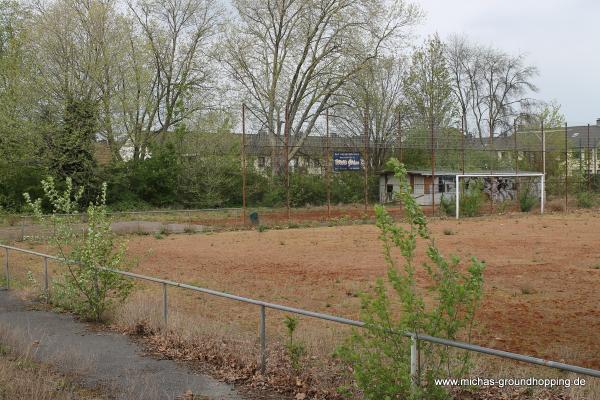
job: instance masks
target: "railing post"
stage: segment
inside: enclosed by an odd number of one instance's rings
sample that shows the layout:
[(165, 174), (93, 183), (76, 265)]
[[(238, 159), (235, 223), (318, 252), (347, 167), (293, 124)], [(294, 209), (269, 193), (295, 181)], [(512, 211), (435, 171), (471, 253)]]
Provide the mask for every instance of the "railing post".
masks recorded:
[(163, 282), (163, 317), (165, 329), (167, 327), (168, 319), (168, 308), (167, 289), (167, 284)]
[(265, 375), (266, 369), (266, 362), (267, 364), (266, 355), (266, 313), (265, 306), (261, 304), (260, 309), (259, 334), (260, 336), (260, 354), (261, 358), (260, 363), (260, 368), (261, 374)]
[(8, 248), (5, 248), (5, 270), (6, 286), (6, 290), (9, 290), (10, 288), (10, 284), (9, 265), (9, 252)]
[(419, 385), (419, 368), (420, 360), (419, 347), (417, 335), (413, 333), (410, 335), (411, 341), (410, 356), (410, 371), (411, 385), (414, 391)]
[(25, 231), (25, 220), (23, 216), (21, 216), (21, 241), (24, 241)]
[(46, 302), (47, 303), (49, 303), (49, 286), (48, 265), (48, 258), (44, 256), (43, 262), (44, 260), (44, 294)]

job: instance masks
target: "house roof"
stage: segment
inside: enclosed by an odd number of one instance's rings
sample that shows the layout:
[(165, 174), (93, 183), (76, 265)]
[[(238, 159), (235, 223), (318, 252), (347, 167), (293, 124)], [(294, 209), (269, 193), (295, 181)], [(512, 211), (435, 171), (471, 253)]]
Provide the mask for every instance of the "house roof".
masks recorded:
[[(464, 141), (458, 141), (454, 139), (447, 143), (447, 138), (439, 136), (434, 139), (434, 147), (439, 150), (462, 150), (463, 146), (465, 150), (499, 151), (515, 151), (515, 137), (512, 133), (507, 135), (492, 138), (465, 137)], [(285, 146), (283, 137), (276, 136), (273, 144), (270, 135), (260, 134), (246, 134), (246, 150), (249, 155), (260, 156), (269, 156), (274, 152), (282, 152)], [(300, 142), (301, 144), (298, 154), (314, 157), (322, 157), (327, 147), (328, 139), (324, 136), (311, 135), (301, 140), (292, 135), (289, 139), (289, 147), (294, 149)], [(357, 136), (330, 136), (329, 141), (329, 151), (363, 151), (365, 144), (364, 135)], [(541, 152), (542, 140), (541, 130), (535, 131), (517, 131), (516, 146), (520, 152)], [(588, 148), (588, 125), (567, 127), (566, 131), (571, 149)], [(546, 152), (564, 151), (564, 136), (565, 128), (546, 128)], [(429, 135), (410, 139), (403, 138), (401, 145), (405, 150), (418, 149), (431, 149), (431, 141)], [(385, 142), (369, 139), (369, 149), (394, 148), (400, 148), (399, 136), (392, 135)], [(597, 148), (600, 144), (600, 124), (589, 125), (589, 148)]]
[[(512, 170), (496, 170), (492, 171), (488, 170), (480, 170), (476, 171), (465, 171), (465, 175), (497, 176), (529, 176), (542, 174), (540, 172), (534, 171), (520, 171), (517, 173)], [(463, 171), (451, 170), (435, 170), (435, 176), (450, 176), (463, 175)], [(433, 175), (431, 170), (408, 170), (407, 173), (412, 175), (429, 176)], [(379, 174), (382, 175), (392, 175), (395, 174), (391, 171), (384, 171)]]

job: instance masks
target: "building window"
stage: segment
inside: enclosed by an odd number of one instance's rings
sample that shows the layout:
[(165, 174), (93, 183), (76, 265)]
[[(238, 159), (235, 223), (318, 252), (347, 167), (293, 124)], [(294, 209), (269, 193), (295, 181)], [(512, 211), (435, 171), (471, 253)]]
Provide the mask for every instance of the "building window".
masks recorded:
[(445, 192), (445, 183), (444, 181), (440, 179), (438, 182), (438, 192), (443, 193)]
[(261, 168), (265, 167), (265, 157), (258, 157), (257, 162), (258, 167)]

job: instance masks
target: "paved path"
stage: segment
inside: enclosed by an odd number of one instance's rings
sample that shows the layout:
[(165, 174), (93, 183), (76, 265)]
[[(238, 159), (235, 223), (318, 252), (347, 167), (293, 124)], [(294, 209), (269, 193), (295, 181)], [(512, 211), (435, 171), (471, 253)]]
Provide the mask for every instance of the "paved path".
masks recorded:
[(51, 312), (27, 310), (26, 304), (4, 290), (0, 290), (0, 331), (4, 331), (26, 346), (34, 345), (33, 357), (41, 362), (55, 365), (60, 372), (78, 375), (85, 386), (94, 387), (100, 386), (109, 388), (109, 392), (114, 394), (114, 399), (123, 400), (153, 400), (174, 399), (190, 390), (200, 399), (210, 399), (243, 400), (242, 396), (236, 393), (232, 386), (219, 382), (208, 376), (197, 374), (170, 360), (158, 360), (141, 354), (141, 348), (126, 336), (114, 333), (90, 331), (86, 324), (80, 323), (70, 316)]

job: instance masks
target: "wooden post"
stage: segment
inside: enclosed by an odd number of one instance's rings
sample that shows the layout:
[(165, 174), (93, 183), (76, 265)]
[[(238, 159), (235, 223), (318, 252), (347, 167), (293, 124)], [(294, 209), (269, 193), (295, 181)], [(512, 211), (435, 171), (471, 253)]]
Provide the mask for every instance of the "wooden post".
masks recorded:
[(364, 209), (366, 213), (368, 209), (368, 174), (369, 152), (368, 148), (369, 144), (369, 111), (367, 106), (365, 113), (364, 122), (364, 156), (365, 154), (364, 161)]
[(566, 122), (565, 125), (565, 176), (565, 212), (567, 212), (568, 208), (568, 126)]
[(569, 136), (567, 123), (565, 121), (565, 211), (566, 213), (569, 206), (569, 149), (568, 136)]
[(432, 210), (432, 216), (436, 215), (435, 214), (435, 156), (434, 133), (434, 124), (433, 117), (432, 115), (431, 126), (431, 167), (432, 175), (431, 186)]
[(290, 126), (289, 119), (289, 105), (286, 105), (285, 114), (284, 136), (285, 138), (285, 164), (286, 186), (286, 197), (287, 217), (289, 223), (291, 219), (290, 198), (290, 188), (289, 165), (289, 124)]
[(399, 161), (402, 162), (403, 162), (403, 151), (402, 136), (401, 119), (401, 115), (399, 110), (398, 113), (398, 133), (399, 153)]
[(515, 119), (514, 124), (514, 150), (515, 164), (515, 168), (516, 178), (515, 176), (516, 184), (516, 194), (517, 202), (519, 199), (519, 194), (520, 190), (519, 185), (519, 176), (518, 178), (519, 170), (518, 160), (519, 154), (518, 156), (517, 141), (517, 134), (518, 130), (517, 125), (517, 119)]
[(588, 194), (591, 190), (591, 178), (590, 157), (590, 124), (588, 124), (587, 129), (587, 147), (586, 151), (587, 169), (587, 188)]
[(326, 113), (326, 155), (325, 159), (326, 167), (325, 172), (326, 170), (326, 180), (327, 210), (327, 215), (329, 220), (331, 217), (331, 188), (330, 155), (330, 142), (329, 119), (329, 108), (327, 108)]
[(246, 145), (245, 140), (245, 104), (242, 104), (242, 129), (241, 148), (242, 186), (242, 225), (245, 225), (246, 221), (246, 156), (245, 149)]

